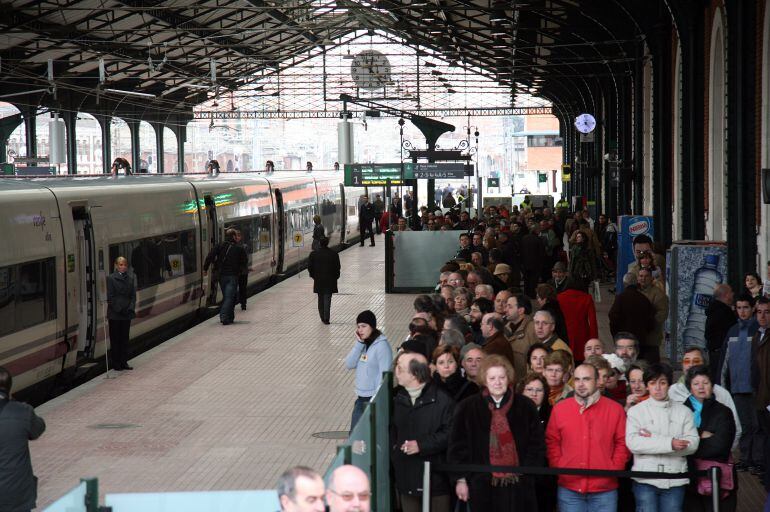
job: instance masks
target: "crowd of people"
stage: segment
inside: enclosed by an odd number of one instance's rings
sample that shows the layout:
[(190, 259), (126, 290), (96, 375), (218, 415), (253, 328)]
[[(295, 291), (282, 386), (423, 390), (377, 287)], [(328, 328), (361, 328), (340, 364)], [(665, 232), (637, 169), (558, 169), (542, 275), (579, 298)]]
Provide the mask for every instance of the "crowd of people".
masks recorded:
[[(659, 511), (711, 510), (712, 491), (719, 494), (720, 510), (736, 510), (739, 470), (764, 479), (770, 412), (770, 355), (765, 328), (770, 321), (770, 300), (763, 295), (763, 284), (757, 275), (746, 275), (746, 290), (735, 301), (727, 284), (714, 290), (715, 306), (709, 308), (704, 345), (684, 347), (681, 377), (675, 379), (672, 367), (660, 355), (668, 309), (662, 254), (650, 238), (642, 234), (633, 241), (636, 260), (623, 277), (624, 287), (608, 313), (612, 339), (601, 341), (590, 284), (599, 277), (597, 269), (615, 248), (606, 233), (616, 229), (603, 215), (592, 227), (587, 211), (570, 214), (542, 209), (507, 210), (491, 207), (473, 221), (465, 214), (448, 218), (426, 213), (422, 224), (459, 229), (457, 256), (439, 269), (435, 293), (416, 297), (408, 336), (393, 356), (371, 310), (357, 317), (357, 339), (345, 361), (347, 368), (356, 370), (356, 400), (351, 428), (381, 382), (381, 370), (393, 368), (398, 386), (394, 393), (390, 438), (391, 460), (400, 509), (406, 512), (421, 510), (424, 461), (448, 464), (457, 470), (431, 472), (431, 511), (470, 510), (610, 511), (615, 510)], [(655, 472), (658, 477), (619, 479), (613, 476), (573, 474), (535, 475), (505, 471), (505, 466)], [(707, 478), (693, 472), (714, 466), (721, 468), (720, 489), (713, 491)], [(496, 470), (478, 470), (479, 465), (503, 467)], [(478, 466), (471, 472), (460, 469), (466, 464)]]

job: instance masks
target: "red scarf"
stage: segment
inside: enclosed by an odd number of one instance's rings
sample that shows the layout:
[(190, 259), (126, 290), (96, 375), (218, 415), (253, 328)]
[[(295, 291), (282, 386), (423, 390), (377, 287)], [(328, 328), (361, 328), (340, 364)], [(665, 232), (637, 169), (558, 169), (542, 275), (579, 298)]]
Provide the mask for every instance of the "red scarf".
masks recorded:
[[(519, 466), (519, 461), (516, 444), (508, 421), (507, 414), (512, 407), (514, 396), (511, 388), (508, 392), (509, 397), (508, 401), (498, 409), (493, 402), (487, 402), (491, 413), (491, 420), (489, 454), (490, 464), (496, 466)], [(492, 472), (492, 486), (505, 486), (518, 482), (518, 475), (511, 473)], [(491, 397), (487, 388), (482, 392), (485, 398)]]

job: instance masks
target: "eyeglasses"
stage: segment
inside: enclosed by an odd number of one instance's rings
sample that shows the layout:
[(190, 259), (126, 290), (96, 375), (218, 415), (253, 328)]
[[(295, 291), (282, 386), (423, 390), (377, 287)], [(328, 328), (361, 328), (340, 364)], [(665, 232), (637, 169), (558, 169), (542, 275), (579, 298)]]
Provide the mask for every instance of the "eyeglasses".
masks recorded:
[(371, 497), (371, 491), (365, 491), (358, 493), (347, 492), (339, 493), (329, 488), (329, 492), (330, 492), (342, 498), (342, 500), (348, 502), (353, 500), (357, 496), (360, 501), (369, 501)]

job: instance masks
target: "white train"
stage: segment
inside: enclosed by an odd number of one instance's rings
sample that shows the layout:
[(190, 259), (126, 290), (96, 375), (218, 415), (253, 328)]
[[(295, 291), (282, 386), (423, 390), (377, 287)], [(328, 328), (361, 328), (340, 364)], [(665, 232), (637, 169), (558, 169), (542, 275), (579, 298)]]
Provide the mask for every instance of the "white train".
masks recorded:
[[(249, 248), (250, 266), (248, 280), (251, 289), (294, 271), (306, 261), (310, 251), (314, 215), (320, 215), (333, 247), (358, 240), (358, 199), (363, 190), (343, 187), (340, 173), (276, 173), (269, 175), (256, 174), (163, 176), (141, 175), (114, 177), (0, 178), (0, 363), (14, 374), (15, 391), (38, 388), (57, 377), (69, 378), (104, 356), (106, 348), (106, 279), (118, 255), (127, 257), (137, 278), (137, 315), (131, 327), (131, 351), (136, 352), (140, 344), (165, 327), (192, 317), (222, 296), (203, 273), (202, 264), (211, 247), (223, 239), (225, 228), (239, 227)], [(292, 248), (292, 235), (299, 231), (305, 235), (304, 248)]]

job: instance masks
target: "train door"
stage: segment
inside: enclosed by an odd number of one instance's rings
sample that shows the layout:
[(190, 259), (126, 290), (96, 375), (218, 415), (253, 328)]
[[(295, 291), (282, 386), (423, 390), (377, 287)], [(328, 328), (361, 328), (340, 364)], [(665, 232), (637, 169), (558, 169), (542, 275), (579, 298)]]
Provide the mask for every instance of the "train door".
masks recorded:
[(284, 270), (285, 244), (286, 240), (286, 231), (287, 227), (286, 218), (282, 193), (280, 189), (275, 189), (274, 193), (276, 204), (276, 209), (274, 213), (277, 224), (277, 236), (276, 238), (278, 254), (276, 268), (276, 274), (282, 274)]
[[(204, 202), (206, 211), (207, 231), (208, 237), (207, 244), (203, 244), (206, 250), (205, 254), (208, 255), (221, 241), (221, 236), (216, 208), (216, 205), (211, 195), (204, 195)], [(208, 293), (206, 301), (207, 306), (215, 305), (217, 301), (218, 286), (217, 277), (213, 271), (210, 271), (208, 275)]]
[[(77, 272), (80, 280), (77, 284), (78, 294), (78, 313), (79, 319), (78, 342), (77, 350), (87, 357), (93, 357), (96, 343), (97, 324), (96, 278), (97, 272), (95, 256), (96, 249), (92, 221), (88, 206), (73, 206), (72, 211), (76, 240), (75, 244)], [(106, 322), (106, 315), (102, 321)]]
[(344, 184), (339, 184), (340, 192), (340, 226), (341, 232), (340, 239), (340, 243), (344, 243), (346, 236), (347, 217), (347, 213)]

